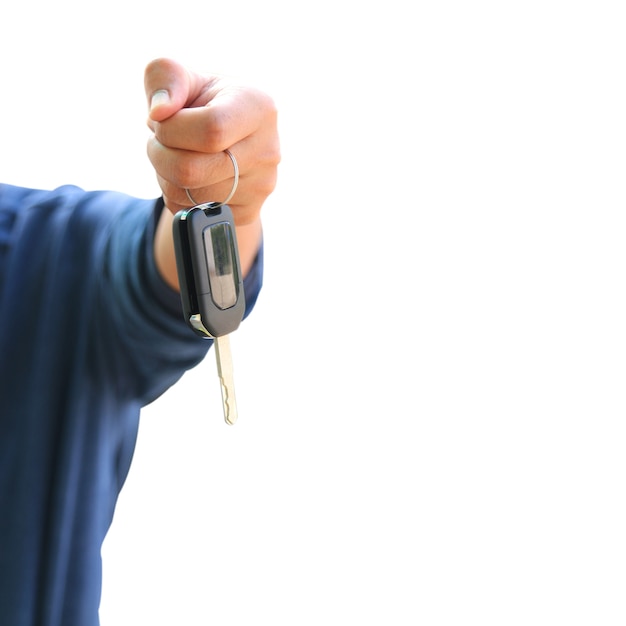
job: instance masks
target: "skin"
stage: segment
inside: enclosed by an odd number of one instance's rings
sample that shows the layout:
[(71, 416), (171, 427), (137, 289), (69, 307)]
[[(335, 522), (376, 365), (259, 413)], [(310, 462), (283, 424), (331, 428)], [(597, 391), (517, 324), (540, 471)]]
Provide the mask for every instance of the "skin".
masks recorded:
[(149, 106), (148, 126), (152, 131), (147, 148), (148, 156), (156, 172), (166, 207), (161, 215), (154, 242), (156, 265), (164, 279), (173, 288), (178, 289), (178, 283), (172, 234), (173, 214), (191, 205), (185, 191), (187, 187), (197, 203), (222, 200), (229, 195), (234, 181), (233, 164), (224, 150), (228, 148), (234, 154), (239, 167), (239, 182), (235, 194), (228, 203), (234, 214), (241, 267), (244, 275), (249, 271), (260, 246), (262, 234), (261, 209), (266, 199), (275, 188), (280, 155), (276, 106), (269, 96), (256, 88), (239, 84), (221, 76), (203, 75), (189, 70), (171, 59), (156, 59), (147, 65), (144, 77), (145, 91)]

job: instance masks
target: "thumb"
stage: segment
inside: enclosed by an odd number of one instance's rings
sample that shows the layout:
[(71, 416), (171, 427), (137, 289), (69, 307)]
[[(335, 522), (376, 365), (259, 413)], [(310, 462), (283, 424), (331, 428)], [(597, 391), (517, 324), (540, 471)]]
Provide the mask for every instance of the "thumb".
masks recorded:
[(159, 122), (168, 118), (184, 107), (185, 107), (190, 97), (191, 83), (191, 77), (184, 67), (172, 59), (160, 58), (152, 61), (147, 65), (144, 74), (144, 86), (149, 108), (149, 117), (152, 121)]

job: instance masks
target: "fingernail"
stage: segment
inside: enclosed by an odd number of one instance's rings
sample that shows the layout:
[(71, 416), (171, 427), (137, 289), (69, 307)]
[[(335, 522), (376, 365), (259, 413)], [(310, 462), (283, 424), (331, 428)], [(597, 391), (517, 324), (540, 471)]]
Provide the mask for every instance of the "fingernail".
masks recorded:
[(159, 90), (154, 92), (151, 98), (150, 107), (150, 111), (154, 110), (157, 106), (168, 104), (170, 100), (169, 94), (167, 90)]

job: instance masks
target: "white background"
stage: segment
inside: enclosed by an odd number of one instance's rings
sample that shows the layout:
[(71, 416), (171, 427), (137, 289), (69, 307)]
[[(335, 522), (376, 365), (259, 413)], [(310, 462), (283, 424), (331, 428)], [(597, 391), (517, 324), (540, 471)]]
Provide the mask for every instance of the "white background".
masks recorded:
[(626, 553), (624, 486), (626, 335), (624, 182), (626, 113), (624, 21), (617, 2), (319, 2), (310, 5), (280, 2), (83, 3), (64, 1), (12, 3), (0, 11), (0, 173), (5, 182), (43, 188), (71, 182), (88, 189), (111, 188), (148, 198), (159, 194), (147, 157), (143, 68), (155, 56), (171, 56), (199, 70), (228, 73), (257, 84), (273, 95), (279, 107), (283, 157), (277, 189), (265, 207), (266, 284), (254, 313), (231, 339), (240, 419), (234, 428), (223, 423), (213, 354), (143, 413), (134, 462), (104, 547), (103, 626), (170, 625), (279, 625), (624, 624)]

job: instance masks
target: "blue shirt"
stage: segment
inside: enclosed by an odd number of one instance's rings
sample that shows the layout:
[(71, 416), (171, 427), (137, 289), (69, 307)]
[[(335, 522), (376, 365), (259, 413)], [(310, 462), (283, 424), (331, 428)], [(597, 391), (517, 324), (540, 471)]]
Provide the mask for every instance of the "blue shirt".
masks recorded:
[[(135, 445), (141, 408), (154, 400), (203, 359), (212, 342), (198, 337), (184, 323), (179, 294), (167, 286), (156, 271), (152, 250), (154, 231), (163, 206), (161, 200), (143, 200), (112, 192), (87, 192), (70, 186), (47, 192), (0, 185), (0, 625), (5, 626), (97, 626), (101, 587), (101, 546), (112, 520), (116, 501), (129, 469)], [(244, 283), (248, 315), (255, 302), (262, 283), (262, 252)]]

